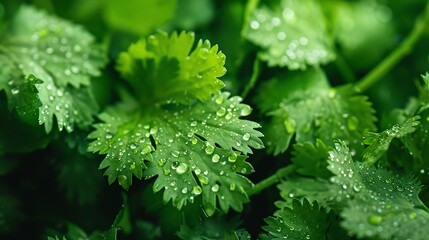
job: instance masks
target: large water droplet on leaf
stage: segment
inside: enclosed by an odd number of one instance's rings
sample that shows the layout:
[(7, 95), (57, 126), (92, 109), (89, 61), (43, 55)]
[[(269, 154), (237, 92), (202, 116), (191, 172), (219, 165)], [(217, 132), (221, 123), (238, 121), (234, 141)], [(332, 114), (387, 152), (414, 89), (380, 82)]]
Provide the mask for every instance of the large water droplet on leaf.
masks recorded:
[(188, 169), (188, 165), (184, 163), (181, 163), (177, 166), (176, 171), (178, 174), (182, 174), (186, 173)]

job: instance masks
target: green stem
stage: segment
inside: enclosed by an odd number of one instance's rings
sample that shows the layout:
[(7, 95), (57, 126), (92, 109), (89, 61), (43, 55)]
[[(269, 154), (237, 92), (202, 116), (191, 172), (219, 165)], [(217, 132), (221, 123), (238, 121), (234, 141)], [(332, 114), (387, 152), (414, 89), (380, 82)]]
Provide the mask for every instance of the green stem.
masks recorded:
[(426, 6), (425, 11), (422, 16), (419, 17), (416, 22), (413, 29), (410, 33), (400, 45), (398, 48), (397, 48), (381, 62), (371, 71), (362, 79), (356, 83), (355, 87), (357, 91), (365, 91), (377, 82), (388, 72), (404, 57), (411, 52), (415, 44), (426, 30), (429, 22), (429, 1)]
[(243, 26), (241, 31), (241, 35), (244, 40), (246, 35), (245, 32), (246, 27), (249, 22), (250, 16), (257, 7), (259, 3), (259, 0), (248, 0), (244, 11), (243, 22)]
[(252, 190), (249, 195), (255, 195), (259, 193), (263, 190), (278, 182), (282, 179), (290, 174), (296, 170), (296, 166), (292, 165), (287, 166), (280, 169), (274, 174), (256, 184)]
[(261, 66), (258, 56), (256, 56), (256, 57), (253, 64), (253, 69), (251, 77), (249, 81), (246, 85), (241, 95), (243, 98), (247, 98), (246, 97), (250, 91), (255, 85), (260, 74)]

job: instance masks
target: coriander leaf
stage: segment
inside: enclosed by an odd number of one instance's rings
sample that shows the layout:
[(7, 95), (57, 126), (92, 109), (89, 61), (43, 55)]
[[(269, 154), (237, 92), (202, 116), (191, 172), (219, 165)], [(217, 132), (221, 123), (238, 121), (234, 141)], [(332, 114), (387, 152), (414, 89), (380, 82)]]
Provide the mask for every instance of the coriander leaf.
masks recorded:
[(213, 20), (215, 15), (214, 4), (212, 0), (177, 0), (177, 7), (175, 17), (173, 20), (178, 29), (192, 30), (206, 25)]
[[(28, 6), (22, 6), (18, 11), (10, 24), (7, 34), (0, 39), (0, 62), (8, 61), (7, 67), (1, 74), (0, 85), (1, 89), (5, 89), (12, 103), (17, 103), (18, 112), (22, 115), (39, 104), (39, 124), (45, 124), (45, 131), (50, 133), (55, 115), (60, 131), (64, 128), (70, 133), (75, 125), (83, 129), (92, 122), (92, 116), (97, 110), (97, 106), (90, 89), (90, 77), (100, 75), (99, 69), (105, 64), (105, 57), (99, 46), (95, 45), (93, 37), (80, 27), (61, 19), (52, 16)], [(26, 101), (30, 107), (20, 109)]]
[[(275, 101), (281, 98), (280, 92), (284, 91), (283, 99), (275, 109), (273, 103), (266, 103), (273, 100), (262, 91), (257, 98), (257, 104), (262, 106), (263, 109), (274, 109), (267, 114), (272, 117), (271, 121), (265, 130), (266, 135), (268, 150), (276, 154), (283, 152), (288, 148), (290, 141), (294, 135), (297, 143), (308, 142), (314, 142), (319, 138), (328, 145), (332, 144), (334, 139), (340, 138), (348, 141), (355, 153), (359, 153), (362, 147), (359, 141), (365, 132), (375, 129), (374, 120), (375, 122), (374, 111), (366, 96), (358, 95), (352, 88), (347, 86), (336, 88), (329, 87), (326, 77), (320, 69), (309, 69), (303, 73), (299, 72), (291, 72), (287, 74), (282, 82), (277, 80), (262, 87), (262, 90), (275, 88), (276, 90), (272, 92)], [(307, 82), (312, 83), (317, 81), (321, 82), (315, 85), (302, 83)]]
[(277, 186), (280, 191), (280, 194), (284, 200), (276, 202), (275, 205), (279, 208), (287, 207), (291, 207), (293, 199), (299, 199), (306, 198), (307, 200), (312, 202), (317, 201), (319, 205), (325, 208), (340, 209), (340, 205), (336, 198), (337, 193), (338, 191), (337, 187), (332, 185), (328, 180), (317, 178), (311, 178), (295, 177), (293, 178), (288, 178), (287, 180), (282, 182)]
[[(14, 108), (20, 117), (24, 119), (30, 118), (29, 119), (34, 121), (37, 117), (38, 113), (38, 109), (41, 105), (38, 95), (36, 84), (40, 84), (43, 82), (38, 79), (33, 76), (34, 75), (29, 75), (27, 78), (23, 76), (21, 72), (15, 64), (6, 56), (1, 54), (0, 50), (0, 64), (2, 67), (0, 71), (0, 90), (4, 90), (6, 94), (8, 101), (8, 107), (10, 112)], [(12, 80), (16, 78), (16, 81)]]
[(302, 202), (298, 200), (293, 200), (291, 208), (287, 207), (281, 209), (276, 213), (276, 217), (270, 217), (265, 219), (265, 222), (269, 225), (262, 228), (269, 233), (266, 235), (262, 235), (262, 239), (282, 239), (286, 238), (295, 239), (326, 239), (325, 233), (328, 227), (328, 215), (323, 208), (320, 208), (317, 202), (310, 203), (305, 197)]
[(181, 109), (139, 109), (139, 104), (130, 101), (109, 109), (100, 115), (101, 123), (95, 125), (96, 129), (88, 137), (95, 140), (89, 145), (89, 150), (107, 155), (100, 165), (100, 169), (107, 168), (105, 173), (112, 184), (117, 178), (120, 184), (127, 190), (132, 183), (132, 177), (133, 173), (139, 179), (143, 177), (142, 168), (146, 178), (158, 176), (154, 184), (154, 192), (164, 189), (164, 202), (172, 201), (173, 205), (179, 209), (189, 201), (193, 202), (195, 197), (201, 195), (203, 205), (208, 215), (213, 215), (218, 200), (221, 209), (225, 212), (231, 207), (236, 210), (241, 211), (243, 203), (248, 201), (247, 193), (252, 189), (252, 184), (248, 179), (241, 175), (251, 173), (253, 169), (251, 165), (244, 160), (248, 157), (239, 154), (247, 154), (252, 152), (249, 147), (263, 148), (260, 138), (262, 134), (254, 129), (260, 126), (256, 123), (238, 118), (250, 114), (250, 107), (240, 103), (241, 97), (229, 97), (229, 93), (224, 93), (213, 96), (211, 100), (206, 102), (199, 102)]
[(261, 59), (267, 61), (269, 66), (287, 66), (290, 70), (299, 69), (304, 69), (308, 66), (315, 66), (329, 62), (333, 60), (335, 56), (333, 50), (333, 46), (326, 28), (325, 20), (321, 9), (317, 1), (309, 0), (283, 0), (273, 9), (263, 6), (255, 10), (245, 28), (247, 39), (263, 49), (260, 55)]
[(239, 228), (240, 222), (237, 218), (230, 220), (220, 218), (218, 219), (209, 218), (192, 229), (186, 222), (181, 225), (179, 231), (176, 233), (179, 238), (184, 240), (193, 239), (218, 240), (216, 239), (229, 240), (237, 240), (241, 239), (238, 235), (242, 236), (246, 234), (235, 230)]
[(360, 238), (369, 237), (380, 239), (421, 239), (422, 236), (427, 236), (429, 232), (427, 228), (420, 228), (429, 222), (429, 214), (426, 206), (419, 200), (418, 195), (421, 190), (421, 185), (414, 177), (408, 174), (396, 175), (382, 168), (368, 167), (361, 163), (353, 162), (350, 152), (344, 142), (338, 142), (335, 146), (335, 150), (330, 152), (329, 161), (329, 168), (336, 176), (330, 179), (334, 184), (338, 185), (340, 197), (348, 202), (348, 206), (342, 211), (341, 215), (343, 218), (342, 226), (354, 235)]
[(177, 0), (154, 0), (150, 1), (132, 0), (128, 0), (124, 5), (124, 2), (120, 0), (107, 0), (105, 4), (104, 14), (104, 18), (107, 24), (114, 29), (129, 32), (138, 35), (146, 35), (156, 28), (160, 27), (169, 20), (173, 18), (175, 14), (177, 6)]
[(395, 125), (388, 129), (380, 133), (374, 133), (370, 132), (366, 133), (364, 139), (363, 143), (369, 146), (363, 151), (362, 156), (365, 164), (369, 165), (373, 165), (388, 149), (391, 142), (394, 138), (402, 138), (407, 135), (414, 132), (419, 124), (419, 115), (414, 117), (410, 118), (400, 124)]
[(321, 140), (317, 139), (314, 145), (308, 142), (302, 143), (298, 143), (293, 146), (294, 148), (292, 162), (298, 167), (297, 172), (304, 175), (318, 177), (322, 178), (327, 179), (332, 175), (327, 169), (327, 160), (329, 148), (324, 144)]
[(377, 2), (365, 0), (366, 1), (323, 1), (322, 4), (329, 5), (331, 11), (329, 14), (332, 24), (332, 33), (337, 41), (342, 54), (347, 58), (350, 66), (357, 70), (363, 70), (370, 69), (378, 63), (396, 43), (395, 38), (395, 31), (391, 11), (388, 6), (381, 5)]
[(219, 90), (224, 87), (224, 83), (217, 78), (224, 75), (226, 70), (223, 66), (225, 63), (225, 55), (219, 50), (217, 45), (211, 47), (210, 43), (207, 39), (204, 42), (200, 40), (195, 48), (191, 51), (195, 37), (193, 32), (172, 33), (170, 37), (166, 32), (159, 32), (158, 34), (149, 36), (147, 39), (143, 39), (130, 46), (127, 52), (122, 52), (119, 57), (118, 62), (118, 69), (126, 80), (131, 84), (135, 95), (141, 103), (146, 104), (164, 103), (168, 101), (172, 101), (185, 104), (189, 104), (192, 99), (205, 100), (210, 99), (211, 95), (218, 93)]

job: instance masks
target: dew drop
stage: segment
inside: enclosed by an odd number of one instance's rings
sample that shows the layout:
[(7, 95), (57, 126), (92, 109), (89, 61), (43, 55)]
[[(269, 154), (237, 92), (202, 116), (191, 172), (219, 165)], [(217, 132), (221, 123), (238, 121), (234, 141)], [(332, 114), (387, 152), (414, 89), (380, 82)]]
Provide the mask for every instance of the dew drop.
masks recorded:
[(176, 172), (179, 174), (183, 174), (187, 172), (188, 168), (188, 165), (184, 163), (180, 163), (180, 165), (179, 163), (176, 169)]
[(193, 145), (197, 144), (198, 140), (195, 138), (194, 137), (191, 141), (191, 142)]
[(382, 217), (378, 215), (373, 215), (369, 217), (368, 220), (369, 223), (372, 224), (376, 225), (382, 222), (383, 221), (383, 217)]
[(214, 146), (210, 145), (207, 145), (207, 147), (205, 149), (206, 154), (210, 155), (211, 154), (214, 152)]
[(158, 128), (156, 127), (154, 127), (150, 129), (150, 134), (152, 135), (157, 133), (158, 132)]
[(231, 183), (229, 187), (230, 191), (235, 191), (236, 187), (235, 183)]
[(214, 154), (212, 158), (212, 162), (215, 163), (219, 162), (220, 158), (221, 157), (217, 154)]
[(110, 139), (114, 136), (109, 132), (107, 132), (105, 137), (107, 138), (105, 139)]
[(260, 25), (259, 22), (258, 22), (254, 20), (252, 22), (251, 20), (250, 27), (255, 30), (258, 29), (259, 29)]
[(199, 186), (194, 186), (192, 192), (192, 194), (197, 195), (201, 194), (202, 192), (202, 188)]
[(196, 121), (192, 121), (190, 125), (192, 127), (193, 127), (197, 126), (197, 122)]
[(250, 138), (250, 134), (249, 133), (245, 133), (242, 138), (244, 141), (248, 141)]
[(218, 104), (222, 104), (224, 102), (224, 98), (222, 96), (218, 96), (215, 100), (215, 103)]
[(359, 120), (356, 117), (352, 116), (353, 117), (349, 117), (347, 120), (347, 128), (352, 131), (357, 129), (358, 128), (358, 124)]
[(233, 153), (232, 154), (228, 156), (228, 161), (233, 163), (236, 162), (237, 158), (237, 154)]
[(136, 165), (134, 161), (130, 166), (130, 169), (133, 170), (136, 168)]
[(118, 176), (118, 180), (120, 184), (120, 185), (125, 186), (127, 185), (127, 177), (124, 175), (120, 175)]
[(17, 88), (13, 88), (12, 87), (11, 92), (13, 95), (16, 95), (21, 91)]
[(135, 149), (138, 147), (133, 143), (130, 145), (130, 149), (134, 150)]
[(171, 165), (172, 170), (173, 169), (176, 169), (178, 167), (179, 163), (178, 161), (174, 161)]
[(218, 192), (220, 187), (219, 186), (218, 184), (214, 184), (211, 188), (211, 191), (214, 192)]
[(223, 107), (221, 107), (216, 113), (217, 116), (221, 116), (220, 117), (225, 115), (226, 113), (226, 109)]
[(229, 112), (225, 115), (225, 119), (230, 120), (232, 117), (233, 116), (231, 112)]
[(186, 194), (188, 191), (189, 190), (185, 187), (180, 191), (184, 194)]

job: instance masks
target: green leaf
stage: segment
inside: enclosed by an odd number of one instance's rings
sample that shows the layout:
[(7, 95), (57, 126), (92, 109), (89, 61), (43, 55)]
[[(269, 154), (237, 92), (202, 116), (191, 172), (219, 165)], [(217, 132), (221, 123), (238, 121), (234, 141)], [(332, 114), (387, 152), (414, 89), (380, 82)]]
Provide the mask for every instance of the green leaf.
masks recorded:
[[(71, 223), (67, 223), (67, 234), (63, 235), (62, 240), (80, 240), (84, 239), (93, 240), (117, 240), (116, 236), (118, 229), (116, 228), (112, 228), (106, 231), (96, 231), (89, 236), (79, 227)], [(60, 240), (59, 236), (55, 236), (55, 238), (49, 237), (47, 238), (50, 240), (50, 239), (55, 240)]]
[(214, 8), (213, 4), (214, 4), (212, 0), (178, 0), (175, 18), (173, 20), (178, 29), (190, 30), (194, 30), (198, 27), (202, 27), (212, 21), (215, 15)]
[(295, 239), (326, 239), (325, 234), (328, 227), (328, 215), (324, 209), (319, 207), (317, 202), (310, 203), (305, 197), (302, 202), (298, 200), (293, 200), (291, 208), (286, 207), (281, 209), (276, 213), (276, 217), (270, 217), (265, 219), (265, 222), (269, 225), (262, 228), (269, 233), (262, 236), (262, 239), (282, 239), (286, 238)]
[(294, 147), (292, 162), (298, 167), (297, 172), (303, 175), (310, 176), (318, 177), (322, 178), (327, 179), (332, 175), (327, 169), (327, 160), (329, 148), (324, 144), (321, 140), (317, 139), (314, 145), (308, 142), (295, 144)]
[(335, 56), (333, 50), (333, 46), (326, 28), (325, 20), (321, 9), (317, 1), (311, 0), (281, 0), (279, 5), (271, 9), (265, 6), (256, 9), (250, 18), (248, 24), (245, 28), (246, 35), (249, 40), (263, 49), (259, 57), (265, 61), (267, 61), (269, 66), (287, 66), (290, 70), (299, 69), (304, 69), (308, 66), (315, 66), (329, 62), (333, 60)]
[(143, 39), (130, 46), (127, 52), (121, 53), (118, 62), (118, 69), (126, 80), (132, 85), (134, 93), (137, 99), (144, 104), (164, 103), (168, 101), (172, 101), (185, 104), (189, 104), (191, 100), (196, 99), (204, 101), (210, 99), (212, 94), (216, 94), (220, 89), (224, 87), (224, 83), (217, 78), (224, 75), (226, 70), (223, 66), (225, 63), (225, 55), (219, 51), (217, 44), (212, 47), (208, 40), (198, 42), (197, 46), (191, 51), (195, 38), (194, 33), (190, 32), (172, 33), (170, 37), (166, 32), (161, 32), (157, 34), (149, 36), (147, 39)]
[[(300, 72), (289, 72), (283, 81), (275, 80), (262, 87), (261, 95), (257, 97), (257, 104), (264, 109), (273, 109), (268, 115), (272, 117), (271, 121), (265, 131), (266, 135), (266, 142), (269, 151), (278, 154), (285, 151), (288, 147), (293, 135), (297, 143), (310, 142), (315, 143), (316, 139), (320, 139), (328, 145), (332, 144), (334, 139), (343, 139), (349, 142), (354, 152), (359, 153), (362, 147), (359, 141), (366, 132), (375, 129), (374, 120), (375, 122), (374, 111), (366, 96), (359, 95), (351, 88), (347, 86), (338, 88), (334, 88), (330, 87), (325, 76), (321, 70), (317, 69), (310, 69), (302, 73)], [(282, 101), (274, 108), (274, 104), (281, 98), (281, 91), (284, 91)], [(277, 89), (272, 91), (273, 99), (265, 94), (270, 89)]]
[(99, 167), (107, 169), (104, 175), (108, 175), (109, 183), (113, 183), (117, 179), (122, 186), (127, 190), (132, 183), (132, 177), (133, 173), (139, 180), (143, 176), (142, 169), (146, 169), (143, 175), (148, 178), (158, 175), (154, 185), (154, 192), (164, 189), (164, 202), (172, 200), (173, 205), (179, 209), (189, 201), (193, 202), (195, 197), (202, 196), (202, 203), (208, 215), (213, 215), (218, 201), (221, 209), (225, 212), (231, 207), (239, 212), (242, 208), (242, 204), (248, 201), (247, 194), (253, 186), (251, 182), (241, 174), (248, 174), (254, 171), (252, 166), (244, 160), (248, 157), (240, 154), (247, 154), (252, 152), (251, 148), (262, 148), (261, 133), (255, 130), (260, 124), (238, 118), (250, 114), (250, 107), (240, 103), (241, 97), (229, 97), (229, 93), (223, 93), (214, 96), (209, 102), (199, 102), (181, 109), (139, 109), (139, 105), (135, 102), (127, 102), (109, 109), (100, 115), (101, 123), (96, 125), (96, 130), (88, 136), (94, 140), (90, 145), (89, 150), (107, 155)]
[(427, 236), (429, 232), (427, 228), (420, 228), (429, 222), (429, 214), (427, 209), (421, 202), (418, 197), (421, 187), (420, 183), (412, 176), (408, 174), (394, 174), (382, 168), (368, 167), (361, 163), (353, 162), (350, 152), (344, 142), (338, 142), (335, 146), (335, 150), (330, 152), (329, 163), (329, 168), (336, 176), (330, 179), (342, 190), (338, 192), (342, 199), (348, 201), (348, 207), (343, 210), (341, 214), (343, 218), (342, 226), (352, 234), (360, 238), (369, 237), (380, 239), (421, 239), (422, 236)]
[(389, 148), (391, 141), (395, 138), (402, 138), (409, 134), (414, 132), (419, 124), (420, 116), (415, 116), (408, 119), (401, 124), (397, 124), (386, 130), (380, 133), (376, 133), (370, 132), (366, 133), (364, 139), (363, 143), (369, 146), (364, 150), (362, 154), (364, 163), (368, 165), (373, 165)]
[(104, 14), (104, 18), (108, 25), (113, 28), (122, 31), (124, 31), (143, 36), (148, 34), (154, 29), (160, 27), (169, 20), (173, 18), (176, 11), (177, 4), (177, 0), (154, 0), (150, 1), (128, 0), (124, 5), (124, 2), (120, 0), (107, 0), (105, 4)]
[(341, 50), (341, 54), (345, 56), (352, 68), (357, 70), (370, 69), (382, 59), (395, 45), (395, 32), (394, 25), (392, 21), (392, 13), (388, 6), (378, 4), (378, 2), (370, 1), (323, 1), (322, 4), (330, 5), (332, 12), (328, 12), (332, 23), (332, 32)]
[[(11, 101), (22, 115), (33, 109), (41, 103), (39, 110), (39, 124), (45, 124), (46, 133), (52, 130), (53, 119), (55, 115), (60, 131), (64, 128), (70, 133), (76, 124), (83, 129), (92, 122), (92, 115), (97, 112), (97, 105), (93, 98), (90, 88), (90, 77), (100, 75), (99, 69), (105, 64), (106, 60), (103, 52), (99, 46), (95, 45), (93, 37), (82, 28), (66, 21), (52, 16), (28, 6), (22, 6), (13, 19), (7, 33), (0, 40), (0, 63), (9, 62), (0, 74), (0, 89), (5, 89)], [(26, 103), (29, 107), (20, 110)]]
[(337, 187), (331, 184), (328, 180), (317, 178), (311, 178), (296, 177), (292, 178), (289, 178), (285, 181), (282, 182), (277, 186), (280, 191), (280, 195), (282, 196), (283, 200), (275, 203), (278, 208), (291, 207), (293, 199), (302, 199), (304, 198), (311, 202), (317, 201), (319, 205), (325, 208), (334, 209), (341, 209), (341, 206), (337, 200), (336, 197), (338, 191)]
[(193, 239), (218, 240), (216, 239), (229, 240), (239, 240), (241, 236), (245, 235), (244, 231), (236, 230), (239, 227), (240, 223), (237, 218), (229, 220), (222, 218), (215, 219), (211, 218), (205, 219), (205, 221), (193, 228), (189, 226), (185, 223), (180, 226), (180, 230), (176, 233), (179, 238), (184, 240)]

